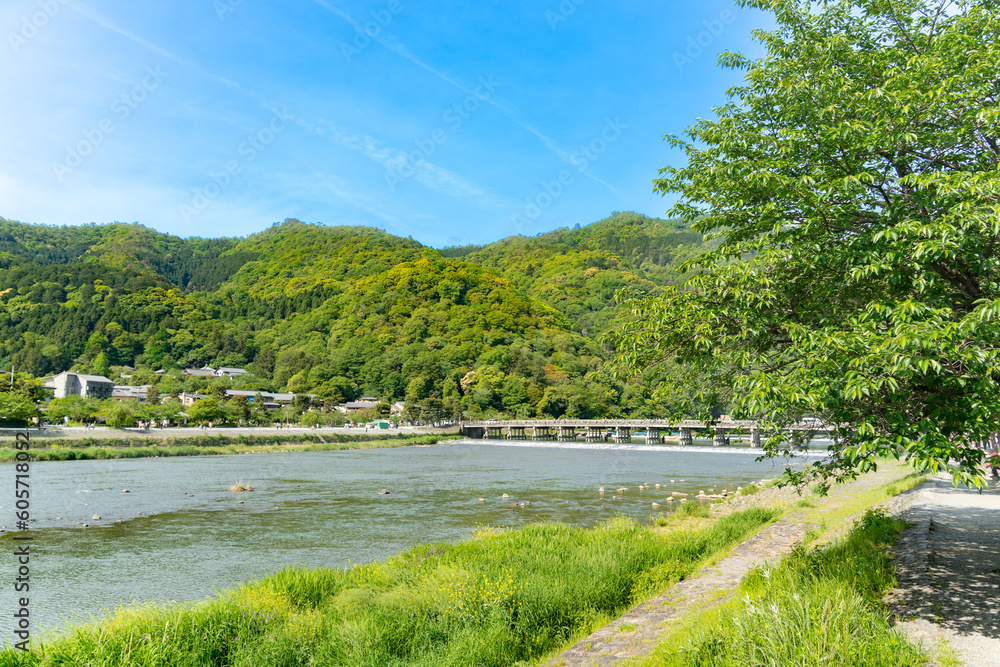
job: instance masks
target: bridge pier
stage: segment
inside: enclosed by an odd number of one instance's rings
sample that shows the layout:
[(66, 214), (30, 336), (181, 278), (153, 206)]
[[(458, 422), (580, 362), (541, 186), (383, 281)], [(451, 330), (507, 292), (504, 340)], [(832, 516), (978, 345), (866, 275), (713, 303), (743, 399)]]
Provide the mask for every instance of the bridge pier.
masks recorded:
[(535, 426), (532, 430), (532, 439), (537, 441), (538, 440), (552, 440), (552, 435), (550, 427), (539, 426)]
[(525, 427), (513, 426), (508, 427), (508, 439), (515, 440), (525, 440)]
[(715, 428), (713, 436), (713, 446), (717, 447), (721, 446), (725, 446), (726, 440), (727, 429), (723, 428)]
[(557, 435), (559, 441), (576, 441), (576, 428), (572, 426), (559, 426), (558, 429), (558, 437)]
[(693, 444), (693, 429), (690, 428), (680, 427), (679, 432), (679, 440), (681, 445), (687, 445), (689, 446)]
[(600, 442), (604, 441), (604, 436), (603, 429), (599, 427), (586, 426), (586, 442)]
[(648, 427), (646, 434), (646, 444), (663, 444), (663, 432), (660, 428)]
[(502, 428), (497, 426), (487, 426), (485, 430), (485, 439), (502, 439), (503, 437)]
[(627, 426), (619, 426), (615, 428), (614, 441), (618, 443), (631, 443), (631, 428)]
[(754, 448), (759, 448), (761, 445), (760, 429), (756, 428), (752, 428), (750, 436), (750, 446)]

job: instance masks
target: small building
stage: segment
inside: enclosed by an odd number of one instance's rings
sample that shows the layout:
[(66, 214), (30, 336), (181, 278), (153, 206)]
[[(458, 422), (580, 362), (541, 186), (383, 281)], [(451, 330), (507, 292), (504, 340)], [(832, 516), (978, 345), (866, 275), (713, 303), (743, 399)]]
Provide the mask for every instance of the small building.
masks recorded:
[(295, 397), (294, 393), (289, 392), (287, 393), (267, 393), (267, 397), (273, 402), (279, 405), (291, 405)]
[(113, 389), (111, 398), (119, 402), (126, 400), (133, 399), (137, 400), (142, 403), (146, 402), (147, 393), (151, 385), (135, 386), (122, 386), (116, 385)]
[(177, 397), (184, 406), (190, 406), (200, 400), (201, 400), (207, 397), (204, 395), (194, 394), (190, 394), (185, 392), (181, 392)]
[(378, 398), (372, 397), (361, 397), (355, 401), (351, 401), (344, 404), (345, 412), (350, 413), (373, 408), (381, 402)]
[(267, 399), (270, 395), (270, 392), (247, 390), (235, 390), (229, 389), (225, 391), (227, 398), (233, 398), (241, 396), (247, 397), (250, 402), (253, 402), (258, 393), (263, 399)]
[(64, 398), (70, 396), (80, 396), (101, 399), (111, 398), (114, 390), (114, 383), (106, 377), (80, 374), (68, 372), (64, 372), (57, 375), (52, 379), (51, 384), (46, 383), (45, 387), (53, 389), (55, 398)]
[(216, 377), (215, 370), (208, 367), (204, 367), (200, 369), (184, 369), (183, 375), (187, 376), (202, 377)]
[(219, 377), (227, 376), (231, 379), (245, 375), (249, 375), (249, 372), (242, 368), (222, 367), (215, 371), (215, 375)]

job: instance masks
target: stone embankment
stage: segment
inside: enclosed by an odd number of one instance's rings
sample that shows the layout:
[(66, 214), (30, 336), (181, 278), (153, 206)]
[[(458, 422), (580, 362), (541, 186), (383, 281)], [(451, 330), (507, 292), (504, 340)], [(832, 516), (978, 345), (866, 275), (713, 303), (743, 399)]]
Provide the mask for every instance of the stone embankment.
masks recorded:
[[(664, 593), (638, 606), (546, 663), (550, 667), (567, 667), (601, 665), (612, 665), (650, 653), (659, 639), (674, 622), (689, 614), (726, 600), (742, 579), (754, 567), (768, 561), (772, 562), (791, 551), (794, 545), (803, 541), (810, 529), (817, 530), (807, 517), (807, 509), (838, 506), (850, 497), (878, 487), (904, 476), (908, 472), (897, 466), (887, 466), (878, 472), (865, 475), (852, 482), (832, 489), (826, 498), (817, 497), (806, 491), (801, 495), (793, 488), (765, 487), (752, 495), (732, 497), (713, 507), (713, 514), (720, 515), (754, 506), (792, 508), (782, 519), (761, 531), (735, 548), (724, 558), (701, 569), (697, 574), (675, 585)], [(899, 513), (909, 503), (913, 495), (911, 491), (879, 503), (892, 513)], [(850, 516), (816, 539), (821, 542), (851, 527), (854, 516)], [(799, 500), (806, 500), (810, 508), (795, 508)]]

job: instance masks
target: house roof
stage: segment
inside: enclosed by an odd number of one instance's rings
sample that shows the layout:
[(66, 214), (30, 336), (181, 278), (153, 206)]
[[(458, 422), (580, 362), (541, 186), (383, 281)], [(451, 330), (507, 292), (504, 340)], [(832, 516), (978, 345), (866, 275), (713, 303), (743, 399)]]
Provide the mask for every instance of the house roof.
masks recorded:
[(102, 376), (90, 375), (76, 374), (79, 380), (87, 382), (114, 384), (112, 380)]
[(268, 397), (272, 393), (263, 391), (243, 390), (237, 390), (227, 389), (226, 394), (230, 396), (244, 396), (253, 397), (259, 393), (263, 397)]
[(183, 373), (186, 375), (197, 376), (214, 377), (215, 375), (214, 371), (210, 369), (184, 369)]
[(116, 385), (113, 390), (112, 397), (132, 397), (145, 398), (150, 385), (138, 386), (118, 386)]
[(242, 368), (225, 367), (221, 367), (215, 372), (219, 373), (230, 374), (250, 374), (246, 370)]

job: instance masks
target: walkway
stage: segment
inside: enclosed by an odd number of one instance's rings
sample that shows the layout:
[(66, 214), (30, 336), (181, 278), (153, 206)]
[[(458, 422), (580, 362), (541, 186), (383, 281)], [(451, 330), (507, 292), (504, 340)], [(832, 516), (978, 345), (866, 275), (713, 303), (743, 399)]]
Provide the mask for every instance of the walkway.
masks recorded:
[(1000, 663), (1000, 491), (992, 481), (990, 490), (981, 494), (963, 487), (955, 489), (949, 476), (941, 475), (919, 488), (906, 518), (917, 524), (904, 533), (896, 548), (899, 586), (890, 598), (893, 610), (901, 620), (897, 626), (928, 649), (935, 649), (942, 639), (946, 640), (966, 667), (997, 667)]

